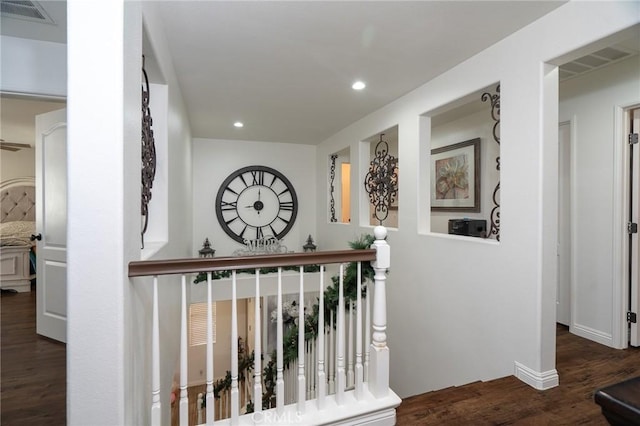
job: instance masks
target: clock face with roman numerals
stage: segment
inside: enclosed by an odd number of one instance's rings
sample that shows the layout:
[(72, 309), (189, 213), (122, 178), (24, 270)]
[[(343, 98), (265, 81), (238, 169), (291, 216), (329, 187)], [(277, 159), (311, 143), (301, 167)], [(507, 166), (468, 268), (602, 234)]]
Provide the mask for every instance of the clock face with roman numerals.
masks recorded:
[(238, 242), (243, 243), (247, 240), (253, 240), (274, 237), (281, 240), (291, 229), (297, 216), (298, 204), (296, 193), (293, 186), (287, 178), (277, 170), (264, 166), (255, 165), (242, 168), (234, 172), (225, 179), (218, 191), (215, 203), (216, 213), (218, 221), (225, 233)]

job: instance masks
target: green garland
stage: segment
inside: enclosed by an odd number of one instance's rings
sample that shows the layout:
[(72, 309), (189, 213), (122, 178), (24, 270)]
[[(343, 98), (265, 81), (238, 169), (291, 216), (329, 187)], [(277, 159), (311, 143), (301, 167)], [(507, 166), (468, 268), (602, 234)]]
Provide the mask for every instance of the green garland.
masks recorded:
[[(226, 278), (230, 278), (232, 274), (232, 270), (224, 270), (222, 271), (215, 271), (211, 272), (212, 280), (217, 280)], [(207, 281), (207, 272), (200, 272), (196, 277), (193, 282), (195, 284), (202, 282)], [(318, 265), (308, 265), (303, 267), (303, 271), (307, 273), (314, 272), (318, 272), (320, 268)], [(278, 272), (278, 267), (273, 267), (269, 268), (265, 267), (259, 269), (260, 274), (266, 274)], [(236, 271), (239, 273), (255, 274), (256, 269), (241, 269)], [(284, 270), (291, 271), (298, 271), (300, 266), (286, 266), (281, 268)]]
[[(263, 409), (270, 409), (276, 393), (276, 369), (277, 349), (271, 353), (271, 359), (264, 368), (263, 373), (264, 392), (262, 398)], [(340, 276), (332, 276), (332, 283), (324, 292), (324, 315), (325, 325), (329, 325), (333, 317), (334, 329), (336, 324), (335, 317), (338, 305)], [(357, 297), (357, 262), (350, 262), (344, 270), (343, 285), (343, 292), (345, 308), (348, 308), (350, 302), (355, 301)], [(283, 337), (283, 365), (288, 365), (298, 358), (298, 324), (293, 323), (287, 330)], [(312, 306), (310, 314), (299, 312), (298, 318), (303, 314), (305, 331), (305, 341), (313, 340), (318, 336), (319, 304), (317, 303)], [(254, 352), (249, 356), (245, 355), (243, 346), (239, 345), (238, 360), (239, 379), (243, 379), (253, 368)], [(357, 240), (348, 243), (353, 250), (370, 248), (375, 239), (373, 235), (360, 235)], [(214, 398), (219, 398), (220, 392), (230, 389), (231, 385), (231, 374), (228, 370), (225, 377), (214, 383)], [(369, 262), (362, 262), (361, 269), (361, 283), (374, 280), (374, 270)], [(231, 277), (231, 271), (212, 272), (212, 280)], [(304, 268), (305, 272), (319, 272), (319, 266), (312, 265)], [(200, 273), (194, 282), (195, 283), (207, 280), (207, 273)], [(254, 412), (254, 403), (250, 400), (247, 405), (247, 413)], [(277, 272), (277, 268), (262, 268), (259, 273)], [(294, 266), (283, 268), (287, 270), (299, 270)], [(239, 270), (238, 272), (254, 273), (253, 270)], [(366, 284), (362, 289), (363, 294), (366, 294)], [(203, 408), (206, 401), (203, 399)]]

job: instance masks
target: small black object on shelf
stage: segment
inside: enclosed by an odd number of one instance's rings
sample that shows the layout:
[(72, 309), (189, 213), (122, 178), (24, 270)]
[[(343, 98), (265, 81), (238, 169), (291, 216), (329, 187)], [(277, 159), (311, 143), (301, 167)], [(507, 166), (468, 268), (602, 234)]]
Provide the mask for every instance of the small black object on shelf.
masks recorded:
[(206, 238), (203, 244), (203, 248), (199, 250), (199, 256), (202, 258), (211, 258), (215, 256), (215, 249), (212, 248), (210, 242), (208, 238)]
[(484, 237), (486, 233), (486, 220), (468, 219), (450, 219), (448, 222), (448, 233), (450, 234), (467, 236), (480, 237)]
[(304, 252), (315, 252), (317, 248), (317, 247), (314, 243), (313, 239), (312, 239), (311, 235), (309, 235), (306, 243), (303, 247)]

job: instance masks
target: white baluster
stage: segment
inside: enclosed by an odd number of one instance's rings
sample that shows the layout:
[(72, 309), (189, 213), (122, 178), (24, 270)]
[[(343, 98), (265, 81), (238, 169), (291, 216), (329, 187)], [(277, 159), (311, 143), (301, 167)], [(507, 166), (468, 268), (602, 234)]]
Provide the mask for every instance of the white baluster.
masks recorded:
[(299, 413), (305, 413), (305, 403), (306, 399), (305, 395), (306, 389), (305, 366), (305, 341), (304, 336), (305, 332), (304, 297), (304, 277), (303, 268), (302, 265), (299, 269), (299, 295), (298, 318), (298, 364), (297, 387), (298, 391), (297, 396), (297, 409)]
[(329, 362), (329, 394), (335, 394), (335, 341), (334, 334), (335, 336), (334, 327), (334, 314), (335, 313), (331, 312), (330, 320), (329, 337), (329, 354), (328, 358)]
[(255, 330), (254, 353), (254, 411), (258, 412), (262, 411), (262, 402), (261, 353), (262, 353), (261, 346), (261, 332), (260, 309), (260, 274), (259, 269), (256, 269), (255, 290), (255, 317), (254, 332)]
[(204, 398), (204, 397), (202, 393), (198, 393), (197, 400), (196, 413), (197, 411), (197, 424), (200, 425), (202, 424), (202, 405)]
[(362, 297), (361, 272), (361, 262), (357, 262), (357, 280), (356, 303), (356, 354), (355, 377), (355, 396), (359, 401), (362, 397), (363, 385), (362, 347), (362, 305), (361, 301)]
[(354, 346), (353, 313), (353, 302), (349, 300), (348, 321), (348, 330), (347, 347), (348, 351), (347, 362), (347, 387), (351, 388), (354, 384), (355, 379), (354, 372)]
[(336, 393), (336, 401), (338, 405), (342, 405), (344, 402), (344, 394), (346, 382), (345, 363), (345, 317), (344, 294), (344, 265), (341, 263), (340, 268), (339, 288), (338, 305), (337, 334), (337, 352)]
[(180, 426), (188, 426), (189, 416), (189, 408), (187, 387), (188, 379), (188, 365), (187, 318), (187, 305), (186, 282), (186, 276), (183, 274), (181, 278), (181, 329), (180, 362), (180, 402), (179, 404)]
[(215, 417), (215, 400), (213, 392), (214, 363), (213, 346), (213, 327), (212, 304), (212, 277), (211, 272), (207, 272), (207, 332), (206, 355), (206, 419), (207, 425), (213, 425)]
[(370, 378), (369, 388), (374, 396), (377, 398), (385, 397), (388, 393), (389, 385), (389, 350), (386, 343), (386, 272), (390, 265), (390, 247), (385, 240), (387, 233), (386, 229), (382, 226), (376, 226), (374, 229), (374, 235), (376, 239), (371, 247), (377, 249), (376, 261), (372, 263), (375, 273), (374, 277), (375, 283), (375, 289), (373, 312), (373, 328), (372, 343), (370, 349), (371, 354), (370, 367)]
[(154, 426), (159, 426), (162, 420), (161, 415), (160, 384), (160, 367), (159, 356), (160, 352), (159, 339), (159, 317), (158, 294), (158, 280), (157, 276), (153, 276), (153, 285), (152, 328), (152, 396), (151, 419), (151, 424)]
[(231, 425), (238, 425), (239, 413), (239, 400), (238, 377), (238, 333), (237, 302), (237, 287), (236, 270), (232, 270), (232, 294), (231, 317), (231, 390), (230, 394), (231, 398)]
[(283, 371), (283, 320), (282, 297), (282, 268), (279, 266), (278, 271), (277, 308), (277, 341), (276, 384), (276, 411), (278, 415), (282, 415), (284, 411), (284, 400), (285, 394)]
[(311, 349), (311, 343), (314, 341), (309, 341), (304, 343), (304, 364), (306, 367), (304, 370), (304, 375), (307, 385), (305, 391), (305, 399), (309, 399), (311, 396), (311, 383), (313, 375), (308, 374), (313, 370), (313, 366), (310, 353)]
[(370, 344), (371, 330), (371, 318), (370, 295), (373, 290), (373, 286), (368, 284), (364, 302), (365, 306), (365, 320), (364, 335), (365, 339), (364, 346), (365, 350), (364, 359), (364, 382), (369, 382), (369, 376)]
[(318, 330), (318, 359), (317, 366), (318, 370), (317, 389), (317, 403), (320, 410), (324, 408), (326, 392), (325, 357), (325, 344), (324, 311), (324, 266), (320, 266), (319, 307)]

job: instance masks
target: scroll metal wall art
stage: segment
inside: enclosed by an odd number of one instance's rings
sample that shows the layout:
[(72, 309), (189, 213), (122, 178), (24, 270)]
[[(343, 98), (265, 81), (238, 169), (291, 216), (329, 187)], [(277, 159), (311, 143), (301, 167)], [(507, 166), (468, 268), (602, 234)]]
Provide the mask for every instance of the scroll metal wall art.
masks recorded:
[(147, 230), (149, 218), (149, 203), (152, 197), (152, 190), (156, 169), (156, 156), (154, 136), (152, 128), (153, 122), (149, 105), (150, 97), (149, 83), (147, 74), (144, 67), (144, 55), (143, 60), (142, 73), (144, 81), (142, 87), (142, 115), (141, 156), (142, 163), (141, 176), (141, 214), (142, 218), (141, 239), (142, 248), (144, 248), (144, 235)]
[(334, 196), (335, 188), (334, 184), (336, 173), (336, 160), (338, 156), (337, 154), (332, 154), (330, 157), (331, 161), (330, 170), (330, 212), (331, 216), (330, 218), (330, 222), (337, 222)]
[[(493, 126), (493, 137), (496, 143), (500, 146), (500, 84), (498, 84), (496, 88), (496, 93), (493, 94), (488, 92), (482, 93), (481, 100), (485, 102), (489, 101), (491, 105), (491, 117), (495, 122)], [(489, 238), (495, 235), (497, 241), (500, 241), (500, 181), (499, 178), (492, 195), (493, 207), (491, 211), (490, 219), (491, 223), (488, 231), (485, 237)], [(500, 172), (500, 154), (496, 158), (496, 170)]]
[(398, 159), (388, 153), (389, 149), (387, 142), (383, 138), (384, 134), (380, 134), (380, 139), (375, 148), (375, 157), (370, 161), (369, 170), (365, 178), (365, 189), (369, 196), (370, 203), (374, 206), (374, 215), (381, 225), (388, 216), (389, 210), (393, 203), (395, 203), (398, 195)]

